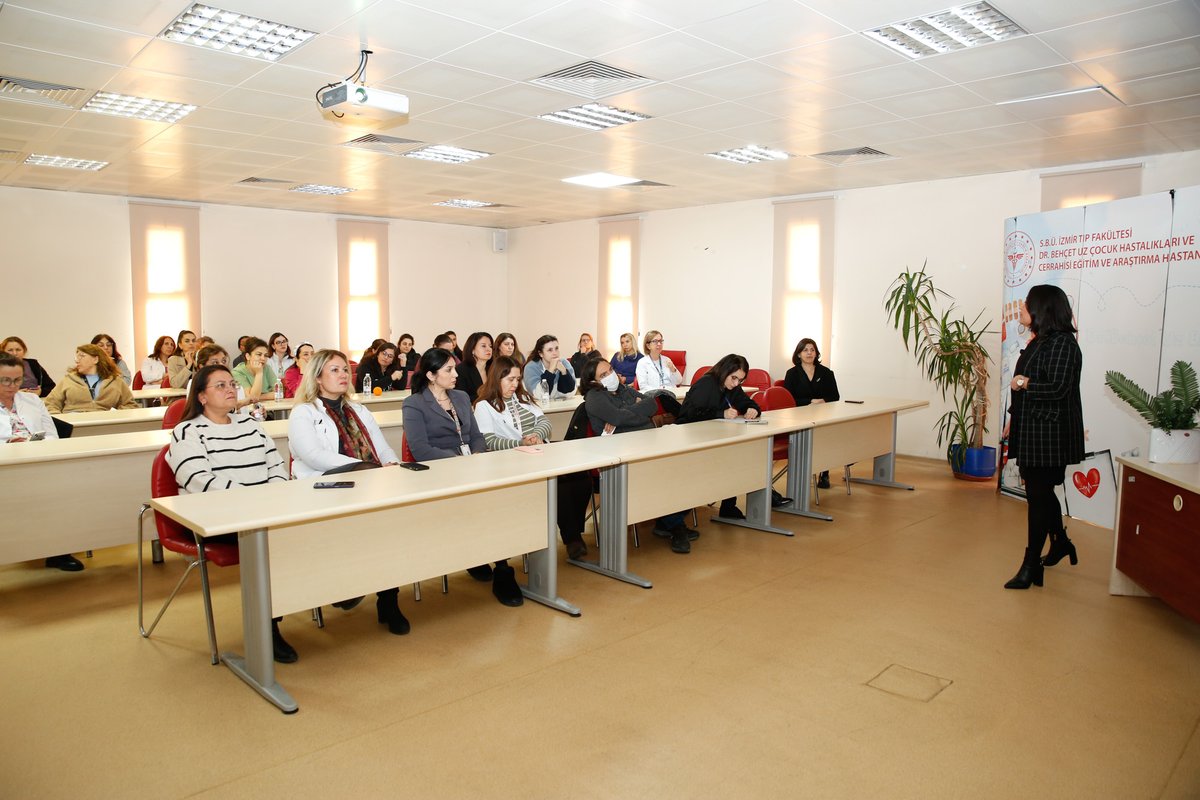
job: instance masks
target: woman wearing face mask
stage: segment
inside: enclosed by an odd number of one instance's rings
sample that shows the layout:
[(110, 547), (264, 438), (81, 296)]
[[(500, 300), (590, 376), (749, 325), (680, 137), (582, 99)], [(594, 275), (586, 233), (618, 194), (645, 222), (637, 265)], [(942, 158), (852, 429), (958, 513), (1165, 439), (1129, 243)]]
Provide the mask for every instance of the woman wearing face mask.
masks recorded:
[(34, 359), (27, 357), (27, 347), (23, 340), (15, 336), (11, 336), (0, 342), (0, 350), (23, 361), (25, 374), (20, 391), (31, 392), (41, 397), (46, 397), (55, 387), (55, 383), (44, 368)]
[(168, 369), (168, 362), (171, 356), (175, 354), (177, 344), (170, 336), (160, 336), (156, 341), (152, 352), (142, 363), (140, 369), (144, 388), (161, 388), (163, 380), (167, 379), (169, 384)]
[(91, 344), (100, 346), (113, 361), (117, 368), (120, 375), (127, 385), (131, 385), (132, 379), (132, 374), (128, 366), (121, 356), (115, 343), (111, 336), (101, 333), (93, 337)]
[(253, 403), (271, 396), (277, 378), (268, 363), (268, 344), (260, 339), (252, 337), (246, 343), (246, 360), (232, 370), (233, 377), (243, 389), (246, 402)]
[(181, 330), (175, 340), (176, 347), (175, 351), (167, 360), (167, 372), (170, 385), (174, 387), (186, 387), (190, 382), (193, 372), (197, 369), (195, 359), (197, 350), (195, 333), (189, 330)]
[(285, 398), (293, 398), (301, 382), (313, 355), (316, 351), (311, 343), (305, 342), (297, 347), (295, 361), (284, 374), (282, 379), (284, 390)]
[(295, 362), (287, 337), (282, 332), (274, 332), (268, 340), (270, 352), (268, 363), (274, 375), (281, 376), (285, 374), (287, 369)]
[(631, 333), (623, 333), (620, 338), (620, 351), (614, 354), (611, 363), (612, 369), (617, 373), (621, 383), (631, 385), (636, 379), (636, 371), (638, 362), (645, 356), (636, 349), (634, 337)]
[[(474, 416), (489, 451), (505, 450), (521, 446), (537, 446), (549, 441), (552, 425), (522, 385), (521, 369), (512, 358), (497, 355), (493, 360), (474, 406)], [(591, 494), (591, 479), (589, 473), (581, 472), (560, 476), (557, 480), (557, 517), (561, 536), (570, 558), (578, 560), (587, 556), (587, 549), (582, 538), (587, 507)]]
[(129, 386), (124, 383), (111, 359), (100, 347), (90, 344), (78, 345), (75, 358), (76, 364), (45, 400), (46, 408), (52, 413), (84, 411), (102, 411), (117, 408), (137, 408)]
[[(421, 354), (420, 371), (412, 375), (411, 388), (412, 394), (404, 403), (402, 408), (404, 435), (414, 458), (422, 462), (487, 452), (486, 442), (477, 423), (466, 394), (456, 389), (457, 370), (453, 355), (449, 350), (434, 347)], [(492, 593), (505, 606), (520, 606), (524, 600), (512, 567), (505, 561), (498, 561), (494, 570), (486, 564), (467, 569), (475, 580), (492, 581)]]
[(644, 337), (644, 350), (646, 357), (637, 362), (636, 374), (639, 390), (644, 392), (655, 389), (670, 389), (682, 384), (682, 376), (669, 357), (662, 355), (664, 340), (663, 334), (656, 330), (650, 330)]
[(550, 399), (569, 396), (574, 391), (576, 384), (575, 374), (569, 362), (561, 358), (559, 342), (554, 335), (544, 335), (538, 339), (525, 365), (523, 375), (526, 389), (536, 397), (539, 391), (545, 391)]
[[(581, 381), (581, 392), (584, 396), (589, 422), (594, 432), (601, 435), (617, 434), (654, 428), (653, 417), (659, 413), (657, 399), (643, 395), (620, 382), (610, 363), (602, 359), (592, 359), (585, 363)], [(691, 552), (691, 542), (699, 537), (699, 532), (685, 527), (685, 511), (660, 516), (655, 525), (654, 534), (670, 539), (671, 550), (682, 555)]]
[[(685, 424), (707, 420), (744, 418), (750, 420), (758, 417), (762, 409), (741, 389), (749, 369), (748, 362), (744, 357), (736, 354), (729, 354), (721, 359), (691, 387), (682, 405), (675, 424)], [(736, 505), (735, 498), (731, 497), (723, 500), (720, 507), (720, 516), (732, 519), (745, 520), (745, 515)]]
[(482, 385), (485, 381), (488, 367), (493, 357), (492, 337), (487, 332), (474, 332), (468, 337), (462, 362), (457, 369), (458, 374), (456, 388), (466, 393), (469, 399), (474, 402)]

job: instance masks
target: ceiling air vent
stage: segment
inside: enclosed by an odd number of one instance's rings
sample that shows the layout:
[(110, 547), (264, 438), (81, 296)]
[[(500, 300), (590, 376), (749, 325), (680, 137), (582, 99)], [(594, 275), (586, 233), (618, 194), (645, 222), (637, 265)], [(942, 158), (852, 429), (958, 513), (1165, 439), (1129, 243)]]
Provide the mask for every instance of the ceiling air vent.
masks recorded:
[(0, 150), (0, 163), (8, 163), (19, 162), (23, 160), (21, 151), (4, 150)]
[(417, 146), (424, 144), (420, 141), (378, 134), (368, 134), (342, 144), (342, 146), (373, 151), (391, 155), (401, 155)]
[(860, 147), (848, 149), (831, 151), (811, 155), (810, 157), (837, 166), (852, 165), (874, 161), (891, 159), (895, 157), (870, 147)]
[(0, 76), (0, 98), (27, 102), (59, 108), (78, 109), (94, 94), (95, 90), (60, 85), (9, 76)]
[(235, 185), (253, 188), (276, 189), (295, 185), (296, 181), (278, 179), (255, 177), (249, 177), (238, 182)]
[(594, 100), (628, 91), (656, 83), (655, 80), (596, 61), (587, 61), (529, 80), (532, 84), (580, 95)]

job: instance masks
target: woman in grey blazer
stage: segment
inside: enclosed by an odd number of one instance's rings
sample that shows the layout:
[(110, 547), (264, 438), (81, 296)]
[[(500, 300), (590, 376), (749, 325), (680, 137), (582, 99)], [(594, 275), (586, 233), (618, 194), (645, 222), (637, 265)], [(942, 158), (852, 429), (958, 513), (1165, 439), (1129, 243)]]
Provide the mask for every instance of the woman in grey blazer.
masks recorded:
[[(1080, 385), (1082, 359), (1068, 298), (1059, 286), (1041, 285), (1032, 287), (1020, 307), (1020, 322), (1035, 334), (1018, 359), (1010, 386), (1009, 458), (1016, 461), (1025, 485), (1028, 521), (1027, 546), (1020, 570), (1004, 587), (1011, 589), (1027, 589), (1032, 585), (1043, 585), (1043, 566), (1052, 566), (1068, 556), (1072, 565), (1077, 563), (1076, 547), (1067, 537), (1054, 487), (1064, 482), (1066, 465), (1081, 462), (1085, 454)], [(1040, 555), (1048, 535), (1052, 544), (1044, 560)]]

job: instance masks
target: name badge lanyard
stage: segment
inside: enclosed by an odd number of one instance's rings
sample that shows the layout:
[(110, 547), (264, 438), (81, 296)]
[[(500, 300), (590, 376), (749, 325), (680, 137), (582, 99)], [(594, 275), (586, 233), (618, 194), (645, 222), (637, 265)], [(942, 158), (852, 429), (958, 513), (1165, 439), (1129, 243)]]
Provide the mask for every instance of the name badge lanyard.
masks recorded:
[(472, 453), (469, 445), (463, 439), (461, 425), (452, 405), (447, 412), (455, 424), (456, 432), (460, 441), (460, 451), (462, 455), (471, 455)]

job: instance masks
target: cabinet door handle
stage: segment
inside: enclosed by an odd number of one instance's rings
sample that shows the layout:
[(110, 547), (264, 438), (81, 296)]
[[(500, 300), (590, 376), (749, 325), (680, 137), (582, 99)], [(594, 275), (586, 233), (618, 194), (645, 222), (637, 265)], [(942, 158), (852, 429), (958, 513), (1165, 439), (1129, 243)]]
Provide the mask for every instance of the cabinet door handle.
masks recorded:
[(1178, 494), (1174, 496), (1173, 503), (1173, 507), (1176, 512), (1182, 511), (1183, 505), (1183, 500), (1182, 496)]

